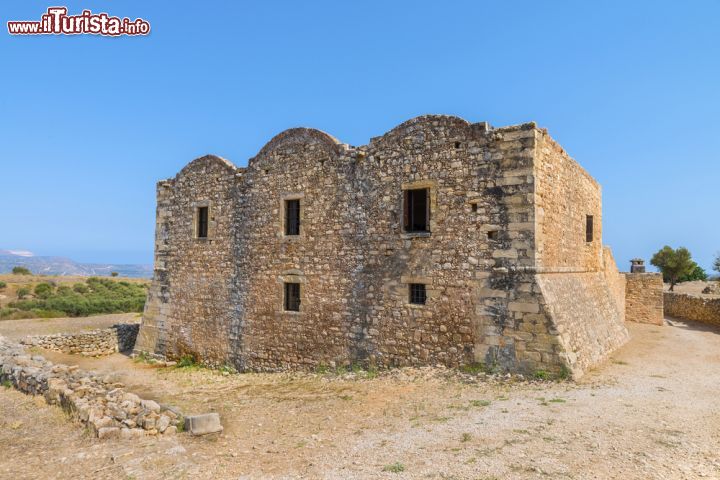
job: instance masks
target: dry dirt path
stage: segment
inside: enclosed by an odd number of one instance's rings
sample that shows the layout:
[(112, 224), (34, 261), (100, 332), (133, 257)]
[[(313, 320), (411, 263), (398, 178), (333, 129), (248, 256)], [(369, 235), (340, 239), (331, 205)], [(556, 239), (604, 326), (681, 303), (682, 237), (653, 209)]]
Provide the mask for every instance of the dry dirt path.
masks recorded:
[(607, 364), (576, 383), (465, 383), (436, 369), (402, 370), (373, 379), (344, 379), (308, 375), (260, 374), (226, 375), (205, 370), (159, 369), (135, 363), (120, 354), (103, 360), (48, 354), (48, 358), (114, 374), (139, 394), (180, 406), (186, 413), (219, 411), (227, 430), (222, 435), (200, 438), (146, 439), (130, 442), (92, 439), (54, 407), (11, 390), (0, 389), (0, 478), (188, 478), (471, 479), (675, 479), (720, 478), (720, 331), (677, 321), (664, 327), (630, 324), (632, 340)]

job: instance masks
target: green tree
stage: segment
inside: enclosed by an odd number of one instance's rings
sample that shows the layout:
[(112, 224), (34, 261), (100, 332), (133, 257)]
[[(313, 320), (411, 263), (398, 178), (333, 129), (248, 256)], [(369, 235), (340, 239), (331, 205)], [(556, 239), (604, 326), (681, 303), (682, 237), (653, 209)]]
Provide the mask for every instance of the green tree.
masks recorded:
[(119, 275), (118, 272), (111, 272), (111, 276), (113, 277), (117, 277)]
[(5, 289), (7, 285), (6, 282), (2, 281), (0, 281), (0, 290), (1, 290)]
[(662, 272), (664, 281), (670, 283), (670, 291), (674, 291), (675, 284), (683, 277), (691, 272), (696, 265), (692, 260), (691, 255), (688, 249), (681, 247), (674, 249), (669, 246), (665, 246), (654, 254), (650, 262)]
[(32, 274), (30, 270), (26, 267), (16, 266), (17, 267), (13, 267), (12, 272), (13, 274), (20, 275), (30, 275)]
[(713, 265), (713, 269), (718, 272), (720, 273), (720, 253), (718, 253)]
[(26, 296), (30, 294), (30, 288), (28, 287), (22, 287), (17, 290), (17, 297), (18, 299), (22, 299), (26, 297)]
[(708, 276), (704, 269), (698, 265), (694, 261), (693, 263), (694, 265), (692, 270), (686, 275), (685, 275), (678, 280), (679, 284), (681, 282), (702, 280), (703, 281), (707, 280)]

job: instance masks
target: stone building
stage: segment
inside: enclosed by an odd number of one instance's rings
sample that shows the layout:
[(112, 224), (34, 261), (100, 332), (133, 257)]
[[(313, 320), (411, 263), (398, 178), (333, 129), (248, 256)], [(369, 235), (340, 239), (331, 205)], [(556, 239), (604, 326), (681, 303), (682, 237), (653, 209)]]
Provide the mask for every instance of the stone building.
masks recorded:
[(482, 363), (502, 370), (566, 372), (579, 376), (625, 342), (625, 277), (619, 274), (610, 250), (602, 245), (601, 187), (548, 134), (533, 123), (497, 128), (451, 116), (430, 115), (411, 119), (361, 147), (349, 146), (318, 130), (297, 127), (278, 134), (242, 169), (212, 154), (192, 161), (173, 178), (158, 183), (154, 277), (135, 349), (170, 357), (190, 354), (210, 364), (231, 364), (240, 370), (271, 370), (360, 363), (386, 366)]

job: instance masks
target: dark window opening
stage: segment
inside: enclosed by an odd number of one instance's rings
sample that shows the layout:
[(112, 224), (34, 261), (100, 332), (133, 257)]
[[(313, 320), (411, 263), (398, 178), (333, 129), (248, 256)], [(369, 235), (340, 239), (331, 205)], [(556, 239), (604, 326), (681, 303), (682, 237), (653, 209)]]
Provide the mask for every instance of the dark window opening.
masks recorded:
[(208, 219), (209, 207), (205, 206), (206, 207), (198, 207), (197, 212), (197, 238), (207, 238), (208, 234)]
[(427, 297), (426, 294), (426, 284), (409, 284), (409, 301), (411, 304), (424, 305), (426, 302)]
[(499, 236), (499, 231), (495, 230), (493, 231), (488, 231), (487, 233), (488, 239), (493, 240), (498, 240)]
[(454, 149), (459, 149), (461, 146), (461, 142), (455, 142), (454, 147), (456, 148)]
[(476, 203), (471, 203), (471, 211), (473, 212), (477, 212), (478, 210), (478, 204)]
[(294, 200), (286, 200), (285, 205), (285, 235), (300, 235), (300, 202), (299, 198)]
[(284, 307), (286, 311), (300, 311), (300, 283), (285, 283), (285, 292)]
[(430, 205), (429, 198), (429, 189), (414, 189), (412, 190), (405, 190), (404, 207), (404, 230), (408, 232), (429, 232)]
[(587, 215), (586, 218), (586, 242), (592, 242), (594, 238), (594, 229), (593, 220), (594, 220), (592, 215)]

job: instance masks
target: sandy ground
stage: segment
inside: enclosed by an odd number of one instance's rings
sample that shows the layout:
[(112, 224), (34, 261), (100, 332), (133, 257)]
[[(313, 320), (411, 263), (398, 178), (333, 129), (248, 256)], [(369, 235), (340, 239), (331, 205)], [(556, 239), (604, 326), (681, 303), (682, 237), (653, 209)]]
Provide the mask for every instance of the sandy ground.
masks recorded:
[[(689, 282), (683, 282), (675, 285), (674, 290), (677, 293), (682, 293), (699, 296), (705, 298), (720, 298), (720, 294), (703, 294), (702, 291), (706, 286), (713, 284), (717, 285), (718, 281), (693, 281)], [(665, 283), (664, 290), (669, 292), (670, 285)]]
[(423, 479), (675, 479), (720, 478), (720, 404), (717, 393), (720, 380), (720, 330), (674, 320), (665, 327), (629, 324), (633, 339), (606, 364), (576, 383), (501, 382), (486, 380), (470, 383), (439, 369), (397, 370), (374, 379), (300, 374), (258, 374), (224, 375), (215, 371), (158, 368), (136, 363), (120, 354), (101, 360), (48, 353), (51, 359), (117, 375), (133, 392), (181, 407), (187, 413), (218, 411), (226, 428), (223, 434), (197, 438), (182, 434), (170, 439), (146, 439), (131, 442), (93, 439), (56, 407), (46, 406), (43, 401), (0, 386), (0, 478), (194, 478)]

